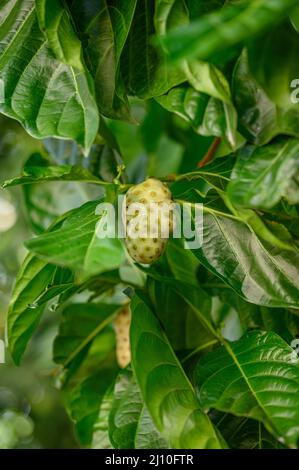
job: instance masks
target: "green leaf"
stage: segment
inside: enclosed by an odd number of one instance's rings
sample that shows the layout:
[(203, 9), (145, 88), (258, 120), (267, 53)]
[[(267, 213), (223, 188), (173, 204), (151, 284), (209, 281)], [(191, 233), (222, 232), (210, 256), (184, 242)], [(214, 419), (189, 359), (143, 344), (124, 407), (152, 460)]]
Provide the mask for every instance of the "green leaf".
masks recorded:
[(237, 45), (245, 41), (260, 32), (273, 26), (273, 24), (281, 19), (297, 4), (297, 0), (253, 0), (251, 1), (243, 0), (233, 4), (230, 3), (212, 13), (203, 16), (189, 25), (178, 28), (168, 33), (165, 37), (161, 37), (160, 41), (169, 54), (172, 60), (176, 60), (190, 58), (198, 58), (202, 60), (207, 60), (216, 54), (218, 55), (227, 53), (227, 48)]
[[(194, 171), (177, 176), (175, 183), (170, 187), (175, 198), (183, 196), (181, 192), (185, 187), (188, 188), (188, 192), (194, 192), (195, 195), (200, 194), (205, 197), (210, 189), (213, 188), (221, 192), (226, 190), (227, 185), (229, 182), (234, 163), (234, 159), (217, 159), (200, 169), (194, 170)], [(194, 184), (200, 181), (206, 183), (201, 189), (203, 191), (199, 191), (198, 186)]]
[(97, 420), (94, 424), (93, 429), (92, 449), (111, 449), (113, 448), (110, 441), (109, 436), (109, 429), (108, 425), (109, 415), (110, 414), (113, 402), (113, 390), (111, 387), (105, 394), (102, 400)]
[(299, 378), (299, 372), (298, 359), (293, 349), (276, 334), (257, 331), (252, 331), (236, 342), (228, 343), (201, 359), (198, 364), (196, 374), (198, 386), (198, 396), (203, 407), (207, 409), (215, 408), (221, 411), (231, 412), (238, 416), (244, 416), (256, 419), (264, 423), (267, 429), (281, 442), (290, 447), (296, 447), (299, 432), (298, 427), (299, 408), (298, 404)]
[(243, 207), (260, 208), (268, 209), (274, 206), (286, 195), (290, 184), (295, 175), (299, 172), (299, 161), (298, 157), (299, 147), (299, 140), (293, 139), (283, 140), (277, 143), (270, 144), (264, 147), (259, 148), (253, 147), (246, 147), (238, 152), (238, 159), (231, 176), (231, 181), (228, 186), (228, 194), (235, 205)]
[(214, 411), (211, 417), (216, 426), (217, 426), (227, 441), (231, 449), (280, 449), (285, 447), (277, 441), (265, 428), (261, 422), (258, 422), (252, 419), (234, 416), (230, 414), (217, 412)]
[(159, 323), (147, 305), (136, 296), (133, 301), (132, 310), (131, 339), (132, 362), (135, 374), (145, 403), (157, 428), (166, 439), (170, 441), (171, 448), (221, 448), (223, 443), (206, 415), (201, 411), (196, 400), (193, 388), (180, 365)]
[(189, 14), (191, 19), (196, 19), (214, 10), (219, 9), (222, 7), (225, 2), (225, 0), (185, 0), (186, 3), (188, 8)]
[(233, 99), (239, 118), (239, 126), (242, 133), (249, 141), (257, 145), (263, 145), (269, 143), (276, 135), (283, 134), (299, 137), (298, 112), (298, 106), (292, 105), (290, 101), (288, 106), (279, 107), (268, 97), (266, 93), (251, 73), (248, 66), (247, 52), (244, 50), (237, 62), (234, 70), (232, 87)]
[(87, 170), (81, 166), (77, 165), (72, 166), (68, 165), (52, 166), (42, 166), (26, 167), (21, 176), (5, 181), (2, 187), (8, 187), (20, 185), (44, 182), (53, 181), (83, 181), (85, 182), (103, 185), (109, 185), (109, 183), (101, 180), (92, 174)]
[[(88, 193), (79, 183), (73, 182), (51, 182), (46, 184), (27, 184), (22, 187), (27, 217), (34, 233), (39, 234), (44, 233), (55, 220), (60, 216), (76, 207), (79, 207), (91, 198)], [(57, 199), (57, 194), (59, 194), (61, 198)]]
[(110, 324), (117, 313), (123, 307), (119, 305), (98, 303), (84, 303), (80, 304), (69, 304), (63, 311), (58, 335), (55, 340), (53, 353), (55, 362), (62, 364), (65, 367), (69, 365), (83, 349), (90, 345), (94, 338), (109, 324)]
[(18, 275), (12, 295), (7, 316), (7, 333), (10, 352), (15, 363), (19, 364), (28, 342), (37, 326), (44, 309), (44, 304), (38, 304), (37, 301), (51, 283), (56, 267), (45, 262), (29, 254), (23, 264)]
[(120, 119), (132, 121), (128, 100), (120, 71), (120, 60), (128, 36), (136, 6), (137, 0), (124, 0), (112, 1), (104, 0), (101, 2), (84, 2), (76, 0), (71, 3), (70, 9), (73, 15), (78, 29), (86, 36), (87, 40), (85, 51), (92, 74), (94, 78), (97, 101), (100, 111), (104, 115), (111, 118)]
[(124, 259), (124, 250), (120, 240), (117, 238), (101, 238), (98, 231), (101, 223), (105, 223), (103, 214), (98, 213), (98, 206), (102, 200), (88, 202), (79, 208), (72, 211), (61, 227), (54, 231), (45, 233), (27, 242), (26, 246), (40, 257), (58, 265), (69, 267), (79, 272), (85, 277), (95, 274), (99, 274), (105, 271), (110, 271), (119, 267), (122, 263)]
[[(185, 81), (185, 75), (183, 71), (177, 68), (170, 67), (164, 53), (158, 54), (152, 43), (151, 37), (155, 32), (153, 19), (155, 6), (153, 0), (138, 0), (130, 32), (121, 59), (121, 72), (128, 94), (138, 96), (139, 98), (146, 99), (164, 94), (172, 87)], [(186, 21), (186, 17), (179, 14), (173, 16), (175, 23), (179, 24)], [(181, 2), (176, 2), (176, 6), (181, 12)]]
[(68, 305), (63, 311), (58, 335), (54, 343), (54, 360), (64, 366), (64, 371), (61, 382), (64, 390), (66, 402), (69, 414), (76, 424), (76, 431), (81, 442), (85, 445), (91, 445), (94, 427), (98, 422), (100, 409), (107, 393), (111, 388), (118, 370), (115, 355), (115, 332), (110, 324), (121, 306), (110, 304), (102, 304), (83, 303)]
[[(156, 315), (160, 321), (173, 349), (177, 351), (181, 351), (194, 349), (203, 345), (214, 339), (214, 336), (207, 327), (206, 322), (210, 321), (209, 317), (211, 305), (211, 300), (197, 285), (196, 288), (182, 283), (160, 279), (156, 280), (149, 279), (147, 286), (149, 295), (155, 310)], [(188, 296), (182, 294), (188, 291)], [(163, 309), (160, 308), (163, 304)], [(201, 320), (204, 316), (204, 321)]]
[(120, 374), (116, 381), (114, 393), (114, 400), (109, 419), (109, 433), (111, 441), (115, 449), (129, 449), (152, 448), (159, 449), (168, 448), (167, 442), (161, 436), (155, 427), (149, 414), (142, 400), (138, 386), (130, 373), (125, 371)]
[(188, 284), (198, 286), (198, 282), (196, 276), (196, 272), (199, 266), (198, 260), (192, 251), (193, 250), (186, 250), (184, 247), (184, 241), (180, 239), (170, 239), (167, 246), (166, 255), (169, 266), (174, 277), (177, 280)]
[(88, 151), (97, 133), (99, 121), (98, 113), (94, 97), (93, 88), (89, 75), (86, 71), (82, 72), (58, 61), (53, 54), (44, 35), (38, 27), (34, 0), (20, 0), (7, 3), (3, 11), (0, 36), (0, 80), (4, 95), (0, 101), (0, 112), (19, 121), (32, 136), (39, 138), (51, 136), (74, 139)]
[[(34, 232), (38, 234), (43, 233), (57, 217), (81, 205), (90, 200), (93, 195), (99, 193), (98, 189), (94, 186), (88, 186), (84, 183), (91, 182), (97, 183), (101, 181), (80, 165), (71, 166), (67, 165), (55, 166), (51, 166), (53, 163), (49, 157), (40, 153), (33, 153), (26, 162), (22, 172), (22, 176), (6, 181), (3, 186), (13, 186), (23, 184), (23, 193), (27, 216)], [(57, 145), (62, 148), (70, 149), (70, 145)], [(59, 192), (60, 198), (56, 197)], [(60, 143), (66, 142), (59, 140)]]
[(186, 74), (186, 77), (190, 84), (196, 91), (201, 92), (227, 103), (231, 103), (231, 94), (229, 85), (223, 73), (212, 64), (205, 62), (192, 60), (194, 61), (184, 61), (183, 68)]
[(167, 110), (177, 115), (191, 124), (196, 131), (202, 123), (208, 100), (208, 96), (198, 92), (195, 89), (189, 86), (180, 86), (170, 89), (167, 93), (155, 98), (157, 102)]
[(291, 99), (292, 87), (292, 81), (299, 76), (299, 67), (296, 59), (299, 52), (299, 45), (298, 34), (289, 22), (284, 22), (258, 38), (249, 45), (248, 50), (248, 58), (249, 68), (253, 75), (260, 84), (272, 101), (278, 106), (283, 109), (293, 108), (296, 113), (298, 107), (298, 103), (293, 103)]
[(60, 0), (36, 0), (36, 10), (40, 28), (45, 34), (49, 42), (49, 44), (57, 59), (71, 66), (83, 71), (84, 70), (84, 66), (82, 62), (82, 48), (81, 43), (75, 33), (70, 16), (66, 8), (63, 7)]
[(199, 134), (206, 136), (214, 136), (223, 138), (228, 144), (231, 149), (235, 150), (237, 147), (237, 114), (232, 104), (223, 102), (215, 98), (211, 98), (208, 102), (205, 112), (202, 124), (199, 130)]
[(181, 86), (173, 88), (166, 94), (155, 98), (159, 104), (169, 111), (174, 113), (189, 123), (197, 133), (203, 136), (210, 136), (221, 137), (228, 145), (230, 149), (235, 149), (237, 144), (237, 117), (236, 112), (232, 104), (221, 101), (215, 98), (209, 98), (206, 94), (198, 92), (192, 87)]
[(203, 215), (203, 243), (201, 248), (194, 250), (194, 253), (205, 267), (222, 279), (225, 283), (232, 287), (237, 293), (251, 303), (272, 307), (299, 308), (299, 273), (298, 269), (299, 263), (299, 256), (298, 251), (289, 251), (278, 248), (261, 239), (246, 225), (235, 218), (218, 214), (212, 211)]
[(101, 405), (105, 397), (105, 394), (111, 385), (115, 374), (109, 370), (107, 371), (104, 370), (97, 375), (88, 378), (77, 386), (66, 395), (66, 403), (68, 411), (75, 424), (75, 428), (80, 441), (84, 445), (89, 446), (92, 442), (94, 428)]
[(80, 269), (84, 262), (85, 255), (91, 240), (94, 234), (96, 223), (99, 217), (95, 212), (100, 201), (93, 201), (85, 204), (81, 207), (72, 211), (61, 226), (52, 232), (46, 233), (27, 242), (26, 244), (30, 251), (35, 252), (39, 256), (47, 260), (51, 259), (54, 263)]
[(111, 328), (107, 328), (99, 335), (94, 339), (78, 369), (69, 373), (73, 372), (70, 380), (64, 390), (67, 408), (71, 417), (75, 422), (75, 426), (78, 437), (83, 445), (91, 445), (95, 426), (97, 422), (100, 409), (108, 391), (110, 390), (117, 374), (117, 368), (115, 363), (114, 350), (115, 346), (114, 337), (114, 333)]
[(155, 28), (155, 32), (160, 35), (163, 35), (167, 33), (167, 31), (175, 26), (180, 22), (183, 24), (188, 23), (189, 17), (189, 13), (187, 9), (184, 0), (183, 2), (176, 0), (156, 0), (155, 3), (154, 22)]

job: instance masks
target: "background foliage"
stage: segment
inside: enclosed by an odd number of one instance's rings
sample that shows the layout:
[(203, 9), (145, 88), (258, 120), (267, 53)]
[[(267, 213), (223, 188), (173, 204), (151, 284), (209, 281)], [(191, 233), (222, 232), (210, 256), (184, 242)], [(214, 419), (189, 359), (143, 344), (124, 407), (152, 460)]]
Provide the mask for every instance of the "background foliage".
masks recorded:
[[(299, 16), (297, 0), (90, 0), (1, 0), (0, 5), (0, 103), (1, 121), (1, 219), (5, 221), (9, 201), (11, 224), (1, 228), (0, 256), (1, 324), (4, 331), (5, 312), (11, 360), (22, 368), (1, 365), (0, 406), (0, 447), (77, 446), (104, 448), (290, 448), (298, 447), (299, 365), (292, 341), (298, 336), (299, 288), (299, 107), (296, 101), (298, 83)], [(94, 235), (99, 216), (95, 210), (100, 201), (114, 202), (117, 196), (150, 175), (168, 183), (176, 202), (203, 203), (203, 244), (198, 250), (185, 250), (183, 240), (170, 240), (162, 259), (148, 267), (132, 264), (119, 239), (99, 239)], [(132, 363), (122, 371), (116, 362), (114, 320), (120, 309), (129, 302), (132, 310), (131, 339)], [(74, 426), (78, 445), (61, 410), (61, 395)], [(65, 429), (66, 441), (57, 442), (57, 429)], [(31, 399), (19, 400), (25, 389)], [(52, 432), (44, 436), (50, 418)], [(48, 353), (53, 342), (53, 363)]]

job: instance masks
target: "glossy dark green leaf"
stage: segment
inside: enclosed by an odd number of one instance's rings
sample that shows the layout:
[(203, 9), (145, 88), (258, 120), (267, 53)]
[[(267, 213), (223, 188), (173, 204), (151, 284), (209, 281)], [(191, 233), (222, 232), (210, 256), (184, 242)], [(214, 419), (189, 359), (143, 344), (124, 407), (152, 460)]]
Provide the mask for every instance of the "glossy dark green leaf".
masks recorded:
[(98, 106), (102, 114), (111, 118), (121, 119), (129, 121), (132, 120), (130, 109), (125, 89), (119, 67), (121, 57), (129, 32), (135, 11), (137, 0), (105, 0), (102, 2), (83, 2), (78, 0), (70, 1), (70, 8), (79, 31), (86, 37), (87, 41), (85, 52), (90, 69), (94, 79)]
[(296, 447), (298, 436), (298, 418), (299, 408), (298, 404), (299, 374), (298, 357), (292, 348), (276, 334), (257, 331), (252, 331), (236, 342), (228, 343), (201, 359), (198, 364), (196, 374), (199, 400), (205, 409), (215, 408), (221, 411), (230, 412), (238, 416), (244, 416), (256, 419), (264, 423), (269, 432), (289, 447)]
[[(161, 95), (165, 93), (174, 86), (179, 84), (185, 81), (185, 75), (183, 71), (169, 66), (167, 59), (163, 53), (159, 54), (153, 45), (151, 36), (155, 33), (154, 22), (154, 12), (155, 4), (150, 0), (138, 0), (136, 9), (131, 28), (121, 59), (121, 72), (128, 94), (137, 96), (144, 99)], [(186, 22), (186, 17), (180, 14), (176, 15), (173, 11), (173, 20), (171, 27), (182, 22)], [(175, 2), (174, 7), (181, 11), (182, 2)]]
[(209, 14), (203, 16), (189, 25), (178, 28), (160, 39), (162, 44), (166, 49), (173, 60), (198, 57), (203, 60), (211, 58), (215, 53), (218, 54), (231, 46), (234, 46), (244, 41), (265, 29), (272, 27), (273, 23), (278, 21), (286, 15), (297, 2), (296, 0), (255, 0), (251, 1), (243, 0), (239, 2), (226, 4), (223, 8)]
[(163, 436), (170, 441), (171, 448), (221, 448), (224, 444), (212, 425), (208, 417), (201, 411), (196, 400), (193, 389), (170, 345), (158, 321), (147, 305), (136, 296), (133, 301), (132, 310), (131, 338), (132, 362), (142, 396), (156, 426)]
[(82, 48), (81, 43), (76, 35), (67, 9), (63, 7), (61, 0), (36, 0), (36, 10), (40, 28), (45, 34), (49, 42), (49, 44), (57, 59), (67, 64), (80, 70), (84, 70), (84, 65), (82, 61)]
[(198, 92), (194, 88), (187, 86), (179, 86), (167, 91), (169, 92), (155, 98), (159, 104), (169, 111), (176, 114), (191, 124), (194, 129), (198, 128), (202, 122), (208, 100), (208, 96)]
[(208, 102), (204, 116), (203, 121), (199, 130), (200, 135), (220, 137), (226, 141), (231, 149), (235, 150), (237, 147), (237, 115), (233, 105), (230, 103), (226, 103), (212, 97)]
[(27, 242), (28, 248), (42, 258), (56, 264), (69, 267), (80, 272), (85, 276), (101, 273), (105, 271), (110, 271), (120, 266), (124, 258), (124, 251), (121, 242), (118, 238), (99, 237), (97, 223), (102, 220), (100, 215), (97, 212), (97, 208), (101, 200), (86, 203), (81, 207), (72, 211), (61, 227), (54, 231), (43, 234)]
[(260, 148), (252, 147), (246, 147), (238, 153), (237, 161), (231, 176), (231, 181), (228, 186), (228, 193), (233, 203), (239, 206), (255, 208), (263, 208), (268, 209), (276, 205), (282, 197), (286, 196), (290, 184), (295, 175), (299, 173), (299, 140), (293, 139), (285, 139), (278, 142)]
[(80, 71), (58, 61), (54, 56), (43, 33), (39, 29), (35, 7), (35, 2), (31, 0), (20, 0), (15, 2), (6, 2), (5, 8), (1, 10), (0, 55), (0, 78), (2, 93), (0, 108), (1, 112), (21, 122), (27, 131), (36, 138), (42, 138), (50, 136), (73, 139), (77, 141), (87, 152), (91, 145), (97, 133), (99, 121), (92, 85), (89, 74), (85, 71)]
[(204, 266), (218, 276), (249, 302), (270, 307), (299, 307), (299, 281), (298, 263), (299, 258), (298, 251), (294, 252), (280, 249), (259, 238), (247, 225), (237, 219), (218, 214), (212, 211), (212, 213), (205, 213), (203, 220), (203, 243), (201, 248), (194, 250), (194, 252)]
[(191, 61), (184, 61), (183, 68), (186, 74), (186, 78), (190, 84), (196, 91), (201, 92), (227, 103), (231, 103), (231, 94), (229, 85), (223, 73), (212, 64), (211, 64), (197, 60)]

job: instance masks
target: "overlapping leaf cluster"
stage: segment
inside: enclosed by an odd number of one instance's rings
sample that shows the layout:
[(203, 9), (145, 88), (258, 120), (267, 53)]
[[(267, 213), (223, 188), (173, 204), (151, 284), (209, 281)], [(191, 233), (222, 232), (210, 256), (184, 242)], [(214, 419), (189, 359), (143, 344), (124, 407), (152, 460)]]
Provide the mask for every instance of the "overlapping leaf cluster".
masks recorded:
[[(29, 252), (16, 281), (8, 314), (8, 335), (12, 357), (18, 364), (47, 304), (61, 310), (60, 330), (54, 344), (54, 360), (62, 366), (61, 385), (65, 392), (67, 406), (83, 446), (124, 448), (187, 448), (298, 447), (299, 364), (291, 342), (299, 332), (299, 104), (295, 101), (298, 70), (299, 28), (297, 0), (119, 0), (87, 1), (7, 0), (0, 4), (0, 58), (1, 112), (21, 122), (30, 134), (45, 141), (43, 149), (28, 160), (22, 175), (5, 183), (7, 187), (22, 184), (29, 220), (37, 236), (26, 242)], [(146, 175), (162, 177), (168, 182), (176, 202), (203, 203), (203, 246), (193, 251), (184, 249), (184, 240), (171, 240), (162, 259), (148, 268), (134, 265), (127, 259), (120, 239), (97, 239), (95, 232), (100, 218), (96, 208), (100, 201), (111, 201)], [(113, 320), (124, 303), (130, 303), (132, 311), (131, 340), (132, 364), (123, 372), (116, 363)], [(48, 184), (70, 184), (90, 186), (84, 197), (58, 214), (42, 203), (41, 195)], [(75, 140), (64, 145), (52, 137)], [(142, 139), (142, 151), (136, 154), (134, 147)], [(51, 199), (60, 197), (53, 185)]]

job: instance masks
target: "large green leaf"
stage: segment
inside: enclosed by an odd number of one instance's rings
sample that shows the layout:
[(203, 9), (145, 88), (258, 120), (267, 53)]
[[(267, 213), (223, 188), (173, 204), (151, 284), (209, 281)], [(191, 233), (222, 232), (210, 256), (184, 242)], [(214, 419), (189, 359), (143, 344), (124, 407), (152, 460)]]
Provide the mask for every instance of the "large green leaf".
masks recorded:
[(203, 242), (202, 247), (193, 251), (204, 266), (222, 279), (249, 302), (270, 307), (276, 307), (299, 308), (299, 256), (298, 251), (290, 251), (281, 249), (260, 238), (242, 221), (224, 214), (222, 215), (212, 211), (203, 215)]
[(111, 385), (115, 376), (115, 372), (108, 369), (104, 369), (96, 375), (87, 378), (66, 393), (66, 405), (69, 413), (75, 424), (76, 431), (81, 443), (88, 446), (92, 443), (94, 428), (96, 424), (99, 410), (104, 399), (107, 391)]
[(60, 0), (36, 0), (36, 8), (40, 29), (46, 34), (49, 44), (57, 59), (67, 64), (80, 70), (84, 70), (84, 65), (82, 62), (82, 48), (81, 43), (75, 33), (70, 17), (66, 8), (64, 8)]
[(237, 141), (237, 117), (235, 109), (231, 103), (225, 102), (213, 97), (209, 98), (209, 96), (196, 90), (192, 87), (182, 86), (172, 88), (169, 92), (161, 96), (155, 97), (159, 104), (169, 111), (176, 114), (189, 123), (197, 133), (203, 136), (208, 136), (221, 137), (225, 142), (227, 141), (230, 149), (236, 147)]
[(111, 323), (121, 306), (113, 304), (95, 303), (68, 304), (63, 311), (59, 331), (54, 343), (54, 361), (63, 365), (64, 369), (61, 382), (64, 388), (67, 407), (70, 415), (76, 424), (76, 430), (81, 442), (86, 445), (91, 445), (94, 427), (99, 421), (99, 414), (102, 403), (111, 388), (118, 370), (115, 355), (115, 334)]
[(167, 246), (166, 255), (169, 267), (173, 275), (177, 280), (190, 285), (198, 286), (198, 282), (196, 277), (196, 273), (199, 266), (198, 260), (192, 251), (193, 250), (186, 250), (184, 247), (184, 241), (181, 239), (177, 239), (173, 238), (175, 239), (170, 239)]
[(214, 423), (219, 429), (228, 443), (231, 449), (280, 449), (285, 447), (274, 438), (265, 428), (262, 423), (254, 420), (242, 417), (234, 416), (228, 413), (217, 412), (214, 410), (211, 417)]
[(54, 56), (43, 33), (39, 30), (34, 0), (20, 0), (6, 3), (5, 8), (1, 9), (0, 17), (1, 21), (0, 38), (0, 80), (4, 94), (1, 98), (0, 111), (5, 114), (21, 122), (28, 132), (36, 138), (43, 138), (49, 136), (74, 139), (87, 151), (90, 147), (97, 133), (99, 120), (90, 77), (86, 71), (80, 71), (58, 61)]
[(77, 367), (72, 366), (67, 373), (69, 379), (65, 388), (65, 395), (67, 408), (71, 418), (75, 421), (76, 429), (79, 438), (83, 445), (90, 445), (92, 442), (93, 434), (98, 418), (99, 412), (103, 402), (114, 382), (118, 370), (115, 361), (114, 348), (115, 350), (115, 337), (114, 332), (111, 327), (107, 327), (97, 336), (93, 340), (86, 351), (83, 359)]
[(39, 322), (44, 309), (44, 303), (37, 303), (37, 301), (47, 289), (51, 283), (56, 267), (45, 262), (29, 254), (24, 262), (18, 275), (11, 299), (7, 316), (7, 333), (10, 352), (16, 364), (19, 364), (27, 344)]
[(299, 137), (298, 112), (298, 106), (291, 104), (291, 100), (287, 106), (280, 107), (268, 97), (266, 93), (251, 73), (248, 66), (247, 52), (244, 50), (237, 62), (234, 70), (232, 91), (234, 103), (238, 112), (240, 132), (251, 142), (257, 145), (263, 145), (269, 142), (279, 134), (284, 134)]
[(223, 444), (222, 440), (218, 435), (207, 416), (201, 411), (196, 400), (193, 389), (170, 345), (158, 321), (147, 305), (135, 295), (132, 307), (131, 342), (133, 368), (145, 403), (157, 428), (170, 443), (173, 448), (221, 448)]
[(208, 354), (198, 362), (196, 377), (198, 385), (198, 396), (203, 407), (207, 409), (214, 408), (241, 416), (250, 417), (262, 421), (268, 430), (282, 442), (291, 447), (296, 447), (299, 433), (298, 423), (299, 413), (299, 372), (298, 359), (293, 349), (276, 334), (257, 331), (252, 331), (235, 343), (227, 343), (214, 352)]
[[(182, 350), (190, 350), (201, 346), (213, 340), (214, 336), (206, 325), (211, 307), (211, 302), (209, 297), (197, 286), (196, 288), (179, 282), (168, 282), (162, 279), (158, 280), (149, 279), (147, 286), (150, 297), (155, 309), (156, 315), (161, 322), (173, 349), (177, 351)], [(194, 305), (198, 305), (199, 309), (195, 312)], [(188, 295), (183, 296), (182, 293), (188, 291)], [(205, 322), (201, 321), (204, 316)], [(163, 304), (163, 309), (160, 308)]]
[(205, 15), (194, 21), (189, 25), (178, 28), (168, 33), (165, 37), (161, 37), (161, 43), (168, 51), (171, 59), (176, 60), (180, 59), (197, 57), (203, 60), (210, 59), (214, 54), (218, 55), (227, 53), (227, 48), (239, 44), (263, 30), (270, 27), (276, 22), (283, 18), (291, 8), (297, 4), (297, 0), (240, 0), (242, 1), (227, 4), (223, 8), (209, 14)]
[[(151, 36), (155, 33), (154, 24), (154, 2), (151, 0), (138, 0), (130, 32), (121, 59), (121, 71), (128, 94), (135, 95), (144, 99), (164, 94), (171, 88), (185, 80), (185, 75), (183, 71), (179, 69), (171, 67), (168, 63), (167, 59), (163, 53), (158, 54), (152, 43)], [(181, 24), (187, 21), (186, 13), (182, 12), (182, 2), (175, 2), (171, 27), (175, 24)]]
[(202, 122), (208, 100), (208, 96), (202, 93), (200, 93), (190, 86), (183, 85), (170, 89), (167, 93), (155, 98), (159, 104), (169, 111), (176, 114), (191, 124), (194, 129), (197, 130)]
[(277, 204), (283, 196), (286, 196), (289, 186), (295, 175), (299, 173), (299, 140), (293, 139), (284, 139), (277, 143), (270, 144), (266, 146), (258, 148), (254, 147), (246, 147), (239, 151), (237, 161), (231, 176), (231, 181), (228, 186), (228, 193), (234, 204), (245, 207), (269, 209)]
[(43, 234), (27, 242), (27, 247), (33, 252), (42, 258), (56, 264), (69, 267), (80, 272), (85, 276), (101, 273), (105, 271), (109, 271), (119, 267), (124, 259), (124, 251), (120, 240), (116, 238), (104, 238), (98, 237), (97, 227), (97, 223), (102, 221), (101, 215), (97, 214), (97, 208), (101, 200), (86, 203), (78, 209), (74, 209), (66, 219), (62, 226), (54, 231)]
[(118, 449), (148, 448), (159, 449), (168, 447), (167, 442), (161, 436), (155, 427), (149, 414), (142, 400), (138, 386), (132, 376), (129, 372), (123, 372), (118, 377), (116, 381), (114, 393), (114, 400), (109, 418), (109, 431), (110, 439), (114, 447)]
[(111, 304), (85, 303), (87, 304), (69, 304), (63, 311), (58, 335), (55, 340), (53, 353), (55, 362), (63, 364), (65, 367), (71, 363), (82, 350), (90, 345), (95, 337), (108, 325), (110, 324), (122, 306)]
[(93, 427), (93, 431), (92, 448), (95, 449), (111, 449), (113, 448), (109, 438), (109, 428), (108, 424), (109, 416), (112, 406), (113, 402), (113, 388), (108, 389), (103, 398), (101, 403), (99, 412), (98, 417)]
[(297, 61), (297, 57), (299, 52), (299, 41), (298, 34), (289, 22), (285, 22), (261, 36), (248, 47), (248, 60), (250, 70), (274, 103), (283, 109), (293, 108), (296, 112), (297, 103), (292, 103), (291, 96), (292, 91), (291, 86), (292, 81), (299, 76), (299, 66)]
[(137, 0), (104, 0), (100, 2), (83, 2), (78, 0), (70, 1), (70, 9), (73, 15), (78, 29), (86, 36), (87, 40), (85, 51), (90, 69), (94, 78), (97, 100), (99, 108), (102, 114), (111, 118), (115, 118), (127, 120), (131, 120), (129, 104), (119, 68), (121, 55), (128, 36), (136, 6)]
[(101, 180), (92, 174), (87, 170), (81, 166), (77, 165), (72, 166), (68, 165), (60, 165), (58, 166), (42, 166), (26, 167), (24, 170), (22, 175), (7, 181), (3, 185), (3, 187), (7, 187), (35, 183), (53, 181), (82, 181), (90, 183), (105, 185), (109, 185), (109, 183)]
[(185, 61), (183, 67), (186, 74), (186, 78), (190, 84), (196, 91), (204, 93), (227, 103), (231, 103), (231, 96), (229, 84), (221, 71), (211, 64), (197, 60)]

